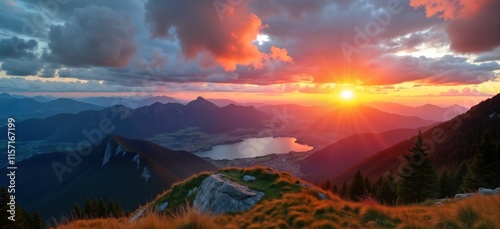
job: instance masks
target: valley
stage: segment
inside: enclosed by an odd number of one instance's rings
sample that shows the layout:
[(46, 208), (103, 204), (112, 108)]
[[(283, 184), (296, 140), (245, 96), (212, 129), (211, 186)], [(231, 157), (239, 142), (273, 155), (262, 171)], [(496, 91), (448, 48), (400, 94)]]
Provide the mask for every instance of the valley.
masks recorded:
[[(480, 103), (465, 113), (443, 123), (438, 123), (417, 117), (388, 113), (369, 107), (336, 107), (328, 109), (322, 107), (311, 113), (312, 107), (291, 105), (267, 106), (258, 108), (231, 104), (221, 108), (201, 97), (186, 104), (158, 103), (134, 109), (123, 108), (129, 113), (123, 120), (108, 108), (96, 111), (85, 111), (75, 114), (57, 115), (42, 119), (31, 119), (17, 123), (22, 132), (30, 125), (44, 127), (62, 119), (55, 132), (48, 132), (50, 137), (46, 138), (41, 135), (33, 135), (18, 142), (18, 167), (23, 168), (18, 175), (19, 203), (29, 211), (39, 211), (43, 216), (60, 217), (68, 212), (74, 204), (85, 205), (87, 198), (102, 199), (106, 202), (114, 200), (119, 201), (125, 212), (132, 212), (144, 204), (149, 202), (176, 183), (196, 174), (230, 168), (251, 169), (261, 166), (319, 185), (323, 190), (351, 201), (345, 193), (355, 189), (350, 188), (339, 190), (343, 183), (354, 184), (355, 171), (361, 171), (368, 185), (382, 185), (388, 170), (395, 170), (395, 159), (406, 151), (414, 140), (417, 133), (422, 132), (424, 137), (433, 139), (431, 134), (441, 129), (454, 139), (461, 138), (478, 143), (476, 139), (464, 134), (480, 132), (500, 121), (490, 115), (500, 110), (500, 95)], [(74, 151), (79, 138), (86, 137), (79, 129), (90, 130), (101, 119), (109, 119), (114, 127), (113, 132), (98, 141), (88, 149)], [(432, 154), (436, 168), (443, 166), (457, 167), (456, 161), (471, 160), (472, 155), (457, 154), (464, 158), (451, 160), (441, 154), (443, 147), (450, 147), (456, 151), (455, 145), (465, 143), (452, 141), (452, 145), (444, 144), (436, 145), (437, 153)], [(91, 152), (75, 159), (80, 162), (75, 166), (67, 159), (83, 152)], [(228, 118), (234, 120), (226, 122), (223, 128), (212, 124)], [(117, 190), (127, 190), (141, 186), (141, 191), (121, 192)], [(201, 119), (194, 118), (196, 113), (205, 113), (209, 115)], [(75, 194), (65, 199), (57, 197), (68, 192)], [(486, 123), (477, 126), (483, 116), (488, 118)], [(156, 127), (145, 130), (139, 127), (146, 125), (152, 125)], [(376, 191), (371, 191), (372, 198), (379, 198)], [(250, 123), (240, 123), (251, 116)], [(474, 150), (465, 146), (467, 152)], [(28, 188), (37, 183), (37, 188)], [(458, 124), (457, 131), (451, 130)], [(118, 134), (125, 133), (128, 138)], [(318, 129), (319, 122), (323, 128)]]

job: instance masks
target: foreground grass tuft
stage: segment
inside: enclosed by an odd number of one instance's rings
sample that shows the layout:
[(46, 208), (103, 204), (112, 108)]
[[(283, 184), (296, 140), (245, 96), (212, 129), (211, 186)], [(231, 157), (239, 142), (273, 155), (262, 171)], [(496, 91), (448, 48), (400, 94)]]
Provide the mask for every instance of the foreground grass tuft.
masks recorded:
[[(334, 195), (328, 195), (328, 199), (324, 200), (318, 199), (317, 194), (301, 186), (303, 182), (287, 173), (281, 173), (261, 167), (244, 169), (236, 168), (229, 168), (218, 171), (231, 180), (248, 186), (253, 189), (265, 192), (266, 198), (260, 201), (250, 210), (240, 213), (232, 213), (216, 216), (211, 216), (200, 214), (188, 206), (193, 201), (186, 197), (188, 192), (199, 185), (210, 174), (203, 174), (189, 178), (184, 182), (176, 184), (171, 190), (159, 195), (157, 199), (149, 204), (149, 209), (154, 209), (158, 204), (169, 201), (176, 210), (166, 214), (159, 215), (150, 210), (148, 215), (134, 223), (129, 223), (128, 218), (81, 220), (58, 226), (63, 229), (77, 228), (134, 229), (152, 229), (156, 228), (175, 229), (199, 228), (203, 229), (220, 228), (322, 228), (326, 229), (337, 228), (395, 228), (416, 229), (425, 228), (448, 229), (499, 229), (500, 219), (497, 214), (500, 210), (500, 195), (492, 196), (476, 196), (461, 200), (453, 200), (445, 202), (442, 206), (423, 204), (390, 207), (374, 203), (356, 203), (345, 201)], [(256, 177), (257, 181), (247, 182), (242, 181), (243, 175), (251, 175)]]

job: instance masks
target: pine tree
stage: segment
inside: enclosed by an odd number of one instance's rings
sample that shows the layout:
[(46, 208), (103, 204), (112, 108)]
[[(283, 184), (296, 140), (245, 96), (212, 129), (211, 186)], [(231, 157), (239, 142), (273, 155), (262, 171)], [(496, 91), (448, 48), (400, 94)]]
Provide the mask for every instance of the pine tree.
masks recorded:
[(336, 184), (334, 184), (332, 188), (332, 193), (337, 194), (338, 194), (338, 189)]
[(84, 212), (85, 216), (84, 217), (88, 219), (94, 218), (95, 216), (96, 211), (96, 207), (94, 207), (94, 201), (87, 197), (86, 200), (84, 208)]
[(499, 138), (496, 143), (495, 151), (494, 156), (494, 160), (493, 165), (495, 173), (494, 177), (496, 178), (495, 181), (497, 181), (493, 184), (495, 188), (496, 187), (500, 187), (500, 138)]
[(107, 217), (108, 210), (105, 202), (102, 198), (100, 198), (97, 205), (97, 216), (101, 218)]
[(121, 206), (121, 202), (120, 204), (119, 200), (116, 200), (115, 204), (116, 208), (117, 216), (115, 217), (121, 217), (125, 216), (125, 212)]
[(454, 188), (454, 192), (455, 194), (457, 193), (464, 192), (463, 187), (462, 187), (466, 176), (468, 172), (468, 166), (466, 162), (462, 162), (458, 169), (455, 173), (453, 177)]
[(446, 170), (442, 172), (439, 178), (439, 197), (443, 198), (446, 197), (451, 197), (455, 194), (454, 187), (452, 180), (448, 172)]
[(340, 195), (341, 198), (346, 199), (348, 198), (348, 188), (346, 182), (344, 182), (341, 188)]
[(9, 220), (8, 221), (8, 217), (11, 215), (6, 211), (9, 210), (9, 206), (7, 204), (10, 200), (10, 193), (9, 195), (8, 190), (5, 186), (1, 186), (3, 187), (0, 190), (0, 225), (4, 226), (4, 227), (9, 229), (13, 222)]
[(396, 186), (397, 188), (396, 180), (396, 176), (393, 172), (392, 169), (388, 174), (382, 177), (380, 183), (379, 187), (376, 192), (376, 197), (377, 201), (384, 204), (393, 205), (396, 203), (397, 197)]
[(78, 203), (75, 203), (71, 214), (73, 219), (79, 219), (83, 218), (83, 214), (82, 210), (79, 205)]
[(370, 181), (368, 177), (366, 176), (364, 179), (364, 184), (365, 192), (367, 195), (372, 193), (372, 186)]
[(329, 179), (328, 178), (325, 184), (325, 190), (330, 191), (331, 189), (331, 183)]
[(111, 199), (110, 200), (108, 204), (108, 215), (112, 217), (117, 217), (117, 211), (115, 202)]
[(496, 147), (493, 141), (490, 131), (486, 130), (483, 134), (480, 142), (477, 146), (473, 161), (470, 166), (463, 185), (465, 190), (475, 192), (481, 187), (488, 188), (496, 188), (495, 186), (498, 182), (498, 177), (495, 177), (495, 155)]
[(44, 229), (45, 228), (43, 219), (38, 211), (35, 211), (31, 220), (31, 228), (42, 229)]
[(349, 190), (349, 198), (355, 201), (359, 201), (363, 199), (366, 195), (367, 194), (366, 192), (365, 181), (363, 176), (359, 170), (358, 170), (354, 176), (350, 185)]
[(429, 154), (426, 149), (423, 142), (421, 133), (420, 130), (413, 146), (409, 149), (410, 153), (404, 156), (407, 161), (400, 174), (399, 173), (400, 180), (397, 192), (399, 200), (402, 204), (421, 202), (428, 198), (434, 198), (438, 191), (438, 185), (436, 172), (434, 166), (429, 158)]
[(17, 227), (22, 228), (28, 228), (30, 225), (32, 221), (32, 219), (29, 213), (24, 209), (18, 205), (16, 203), (16, 218), (15, 216)]

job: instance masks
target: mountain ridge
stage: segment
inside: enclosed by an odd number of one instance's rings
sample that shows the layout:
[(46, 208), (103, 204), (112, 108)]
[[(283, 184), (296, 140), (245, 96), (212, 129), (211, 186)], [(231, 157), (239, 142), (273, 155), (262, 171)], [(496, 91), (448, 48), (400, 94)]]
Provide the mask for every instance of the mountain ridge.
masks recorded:
[[(19, 132), (27, 133), (19, 137), (19, 140), (37, 140), (44, 139), (57, 142), (78, 142), (86, 137), (83, 132), (101, 131), (101, 137), (105, 134), (115, 134), (132, 138), (146, 138), (161, 133), (170, 133), (188, 127), (197, 127), (202, 131), (209, 133), (223, 132), (243, 128), (261, 128), (269, 117), (253, 107), (233, 106), (228, 106), (220, 108), (206, 100), (201, 98), (198, 102), (203, 102), (203, 106), (194, 106), (197, 102), (186, 105), (175, 103), (169, 103), (165, 104), (157, 103), (139, 108), (133, 109), (120, 105), (96, 111), (91, 110), (83, 111), (77, 114), (61, 114), (41, 119), (30, 119), (16, 123)], [(32, 132), (31, 129), (43, 129), (43, 133)], [(0, 130), (6, 130), (7, 126), (2, 126)]]
[[(474, 147), (477, 143), (481, 135), (486, 129), (490, 129), (494, 138), (496, 139), (500, 138), (500, 117), (490, 114), (500, 114), (500, 93), (495, 96), (485, 100), (474, 106), (470, 110), (447, 121), (437, 125), (422, 133), (423, 139), (432, 144), (432, 148), (431, 158), (438, 169), (442, 167), (456, 167), (460, 163), (471, 160), (475, 152)], [(348, 181), (354, 174), (358, 170), (365, 174), (371, 179), (375, 179), (391, 169), (397, 171), (401, 164), (399, 156), (406, 153), (408, 149), (413, 143), (415, 137), (398, 143), (384, 150), (378, 152), (374, 155), (362, 161), (336, 176), (331, 178), (337, 185), (341, 185), (344, 181)]]
[[(147, 141), (130, 139), (115, 135), (111, 135), (104, 138), (93, 147), (81, 151), (57, 152), (38, 155), (26, 160), (18, 162), (17, 166), (22, 169), (17, 172), (16, 186), (19, 203), (29, 211), (39, 210), (45, 218), (53, 216), (57, 217), (69, 212), (76, 201), (82, 207), (87, 197), (103, 198), (107, 200), (118, 199), (126, 210), (132, 210), (149, 200), (176, 182), (203, 171), (212, 171), (216, 169), (214, 165), (189, 152), (183, 151), (174, 151)], [(3, 167), (0, 171), (7, 171)], [(6, 185), (3, 180), (1, 185)]]

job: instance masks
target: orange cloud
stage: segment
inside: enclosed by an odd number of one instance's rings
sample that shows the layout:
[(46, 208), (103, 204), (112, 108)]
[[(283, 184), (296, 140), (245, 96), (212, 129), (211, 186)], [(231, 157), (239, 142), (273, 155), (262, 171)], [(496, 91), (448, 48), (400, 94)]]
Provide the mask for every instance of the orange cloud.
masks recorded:
[(431, 17), (435, 16), (448, 20), (459, 17), (469, 17), (473, 16), (478, 13), (488, 0), (411, 0), (410, 5), (415, 8), (424, 7), (426, 10), (426, 16)]
[(276, 60), (283, 62), (293, 62), (293, 59), (288, 55), (288, 51), (287, 50), (283, 48), (283, 49), (273, 46), (271, 48), (270, 58)]
[[(202, 67), (211, 62), (206, 59), (206, 54), (215, 60), (215, 64), (219, 65), (227, 71), (235, 71), (238, 65), (259, 68), (267, 61), (267, 54), (260, 52), (257, 46), (253, 43), (262, 27), (262, 23), (259, 17), (254, 14), (246, 4), (233, 1), (218, 1), (196, 0), (191, 1), (179, 0), (164, 1), (160, 0), (147, 0), (146, 5), (146, 20), (153, 38), (178, 38), (184, 56), (190, 59), (203, 59)], [(271, 55), (282, 61), (290, 61), (285, 49), (276, 49)]]
[(439, 17), (450, 21), (447, 28), (448, 36), (451, 42), (451, 49), (458, 52), (465, 53), (477, 53), (486, 51), (490, 51), (500, 46), (500, 0), (411, 0), (410, 5), (415, 8), (424, 7), (426, 10), (426, 17)]

